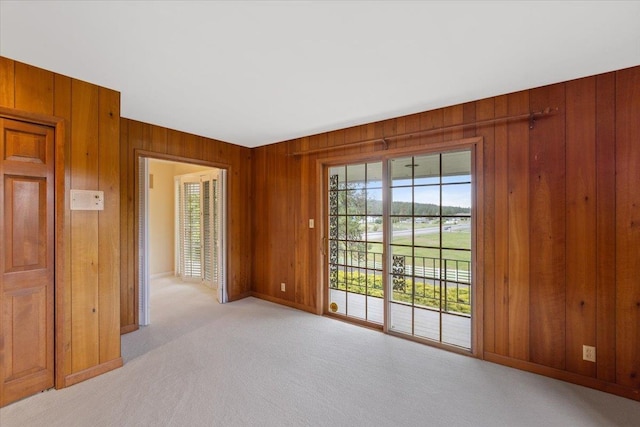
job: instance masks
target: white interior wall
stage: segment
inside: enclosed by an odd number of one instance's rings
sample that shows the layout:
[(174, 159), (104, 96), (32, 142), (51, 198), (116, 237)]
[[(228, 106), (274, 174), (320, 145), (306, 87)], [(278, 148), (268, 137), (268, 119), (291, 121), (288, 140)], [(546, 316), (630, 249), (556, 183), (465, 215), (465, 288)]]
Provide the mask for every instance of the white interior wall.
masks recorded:
[(203, 166), (164, 161), (150, 158), (149, 165), (149, 173), (152, 177), (153, 187), (149, 189), (149, 273), (152, 277), (164, 274), (174, 274), (174, 258), (175, 238), (174, 225), (175, 221), (174, 216), (175, 209), (174, 204), (174, 176), (193, 173), (212, 169)]
[(152, 175), (153, 187), (149, 189), (149, 272), (151, 276), (167, 273), (173, 274), (174, 268), (174, 187), (173, 176), (174, 164), (150, 160), (149, 165), (150, 183)]

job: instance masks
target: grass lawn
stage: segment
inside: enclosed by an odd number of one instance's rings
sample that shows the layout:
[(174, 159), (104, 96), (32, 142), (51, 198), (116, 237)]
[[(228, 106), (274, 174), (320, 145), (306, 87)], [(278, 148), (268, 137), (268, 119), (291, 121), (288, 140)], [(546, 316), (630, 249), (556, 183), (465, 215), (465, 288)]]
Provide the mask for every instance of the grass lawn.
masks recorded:
[[(411, 247), (412, 241), (410, 236), (402, 236), (394, 238), (391, 245), (393, 254), (398, 255), (402, 255), (433, 258), (440, 258), (440, 250), (436, 248), (441, 244), (439, 243), (440, 233), (433, 233), (431, 234), (419, 234), (415, 236), (415, 248)], [(442, 249), (442, 257), (446, 259), (462, 261), (471, 261), (471, 251), (470, 253), (471, 234), (469, 231), (448, 231), (442, 233), (442, 246), (448, 248), (467, 249), (465, 250), (460, 250)], [(431, 248), (424, 246), (433, 246)]]

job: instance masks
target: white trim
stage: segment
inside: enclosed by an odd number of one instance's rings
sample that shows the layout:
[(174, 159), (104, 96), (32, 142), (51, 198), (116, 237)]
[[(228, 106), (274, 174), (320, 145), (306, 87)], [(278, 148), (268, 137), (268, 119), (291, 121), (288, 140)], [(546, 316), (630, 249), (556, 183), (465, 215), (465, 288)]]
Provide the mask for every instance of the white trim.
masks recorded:
[(150, 324), (149, 283), (150, 279), (149, 272), (149, 260), (147, 255), (149, 246), (149, 232), (148, 228), (149, 220), (149, 172), (148, 174), (149, 162), (147, 157), (140, 157), (139, 168), (138, 190), (139, 198), (139, 218), (138, 220), (140, 237), (139, 262), (139, 325), (144, 326)]
[(217, 298), (220, 304), (228, 302), (227, 283), (227, 243), (226, 245), (227, 234), (227, 170), (220, 169), (217, 183), (219, 187), (218, 200), (219, 198), (218, 209), (219, 230), (218, 267), (218, 275)]

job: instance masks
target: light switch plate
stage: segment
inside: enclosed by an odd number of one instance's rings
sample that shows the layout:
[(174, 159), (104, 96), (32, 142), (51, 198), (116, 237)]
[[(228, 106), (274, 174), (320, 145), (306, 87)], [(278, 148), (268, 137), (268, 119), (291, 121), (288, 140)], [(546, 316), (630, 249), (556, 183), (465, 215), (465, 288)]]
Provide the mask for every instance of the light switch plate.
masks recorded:
[(72, 190), (70, 192), (71, 203), (70, 210), (87, 210), (91, 211), (100, 210), (104, 210), (104, 191), (82, 190)]

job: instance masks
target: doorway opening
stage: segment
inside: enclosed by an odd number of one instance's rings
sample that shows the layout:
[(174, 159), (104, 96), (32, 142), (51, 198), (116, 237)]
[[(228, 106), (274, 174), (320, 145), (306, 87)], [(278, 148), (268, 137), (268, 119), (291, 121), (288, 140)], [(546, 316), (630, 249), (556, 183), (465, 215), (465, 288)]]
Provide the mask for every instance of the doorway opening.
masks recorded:
[(191, 285), (196, 283), (214, 290), (219, 303), (227, 303), (226, 278), (226, 169), (172, 160), (138, 157), (138, 278), (139, 324), (143, 326), (152, 323), (150, 297), (152, 283), (163, 278)]

